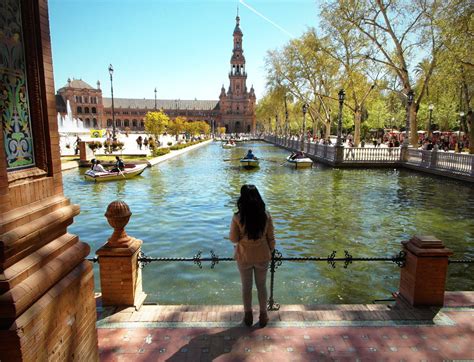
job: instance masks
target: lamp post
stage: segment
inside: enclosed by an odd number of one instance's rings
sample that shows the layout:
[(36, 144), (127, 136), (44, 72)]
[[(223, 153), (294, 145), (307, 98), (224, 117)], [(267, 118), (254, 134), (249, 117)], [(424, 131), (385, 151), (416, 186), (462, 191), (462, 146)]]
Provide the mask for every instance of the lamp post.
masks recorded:
[(275, 117), (276, 126), (277, 134), (278, 137), (281, 137), (282, 129), (281, 125), (280, 124), (278, 114), (276, 114)]
[(114, 110), (114, 106), (113, 87), (113, 74), (114, 70), (112, 64), (110, 64), (108, 69), (110, 76), (111, 85), (111, 89), (112, 109), (112, 140), (115, 141), (116, 141), (116, 128)]
[(155, 101), (154, 104), (154, 109), (156, 112), (157, 108), (157, 90), (155, 86), (154, 93), (155, 98), (154, 101)]
[(338, 125), (337, 128), (337, 140), (336, 145), (341, 147), (342, 143), (342, 115), (343, 105), (345, 97), (345, 92), (342, 88), (338, 93), (339, 105)]
[(303, 133), (302, 135), (301, 145), (300, 147), (302, 152), (304, 149), (304, 144), (306, 128), (305, 119), (308, 108), (308, 106), (305, 102), (302, 107), (303, 117)]
[(429, 115), (428, 132), (428, 139), (431, 139), (432, 119), (432, 114), (434, 107), (434, 105), (433, 104), (429, 104)]
[(414, 98), (414, 94), (413, 90), (409, 90), (407, 94), (407, 108), (406, 127), (406, 136), (403, 143), (404, 146), (408, 147), (409, 143), (409, 139), (410, 121), (410, 114), (411, 106), (413, 102)]
[(463, 124), (463, 118), (465, 114), (462, 110), (459, 114), (460, 116), (460, 121), (458, 137), (458, 152), (461, 153), (462, 151), (461, 136), (461, 132)]
[(284, 102), (285, 108), (285, 129), (284, 134), (285, 132), (285, 138), (289, 137), (288, 136), (288, 115), (287, 100), (287, 96), (285, 92)]

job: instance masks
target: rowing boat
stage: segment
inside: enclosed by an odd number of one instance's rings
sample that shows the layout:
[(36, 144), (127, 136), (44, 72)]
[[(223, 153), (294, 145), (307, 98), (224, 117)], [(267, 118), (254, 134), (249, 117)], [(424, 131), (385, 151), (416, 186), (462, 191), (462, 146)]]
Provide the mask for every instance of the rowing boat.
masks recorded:
[(295, 166), (295, 168), (303, 168), (312, 167), (313, 162), (310, 158), (306, 157), (302, 158), (297, 158), (293, 159), (292, 160), (291, 155), (286, 158), (288, 163)]
[(114, 181), (128, 179), (132, 178), (141, 174), (147, 166), (147, 164), (141, 164), (137, 165), (133, 164), (126, 164), (124, 170), (117, 172), (101, 172), (90, 170), (86, 171), (84, 175), (85, 179), (89, 181), (101, 182), (104, 181)]
[(253, 159), (249, 159), (244, 158), (240, 159), (240, 166), (245, 168), (246, 169), (250, 169), (255, 168), (259, 166), (259, 160), (255, 158)]
[(223, 144), (222, 147), (222, 148), (226, 149), (235, 148), (236, 146), (236, 144), (226, 143), (227, 144)]

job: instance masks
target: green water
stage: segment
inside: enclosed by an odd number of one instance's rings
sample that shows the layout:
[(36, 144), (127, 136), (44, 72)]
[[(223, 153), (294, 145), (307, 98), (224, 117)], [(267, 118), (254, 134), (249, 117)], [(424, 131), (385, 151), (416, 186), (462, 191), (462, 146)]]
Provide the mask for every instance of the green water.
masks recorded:
[[(219, 143), (213, 143), (146, 170), (141, 176), (131, 180), (96, 184), (84, 181), (78, 169), (63, 173), (65, 194), (81, 207), (81, 213), (69, 228), (70, 232), (77, 234), (95, 251), (105, 242), (112, 232), (104, 216), (107, 205), (118, 198), (128, 203), (133, 215), (126, 229), (129, 234), (144, 241), (143, 250), (148, 256), (163, 256), (192, 257), (200, 249), (206, 257), (211, 249), (220, 257), (233, 256), (233, 247), (228, 238), (229, 225), (241, 185), (250, 182), (258, 187), (274, 220), (278, 250), (285, 256), (327, 256), (335, 249), (341, 258), (346, 248), (354, 257), (375, 256), (392, 256), (400, 251), (400, 242), (415, 234), (435, 235), (454, 251), (454, 258), (474, 258), (474, 188), (466, 183), (403, 170), (387, 169), (334, 169), (318, 165), (310, 169), (296, 170), (281, 164), (287, 155), (286, 151), (265, 143), (248, 143), (231, 150), (222, 149)], [(275, 301), (279, 303), (361, 303), (387, 298), (398, 288), (399, 268), (391, 262), (355, 262), (346, 269), (339, 262), (334, 270), (326, 262), (283, 262), (275, 274)], [(240, 279), (234, 262), (221, 262), (212, 270), (209, 263), (203, 263), (202, 270), (192, 263), (172, 263), (154, 262), (143, 269), (143, 282), (148, 302), (180, 304), (240, 304)], [(452, 290), (474, 290), (473, 265), (450, 265), (447, 289)], [(238, 158), (250, 148), (263, 160), (258, 170), (240, 170), (237, 162), (223, 162), (228, 158)], [(96, 264), (96, 290), (100, 288)]]

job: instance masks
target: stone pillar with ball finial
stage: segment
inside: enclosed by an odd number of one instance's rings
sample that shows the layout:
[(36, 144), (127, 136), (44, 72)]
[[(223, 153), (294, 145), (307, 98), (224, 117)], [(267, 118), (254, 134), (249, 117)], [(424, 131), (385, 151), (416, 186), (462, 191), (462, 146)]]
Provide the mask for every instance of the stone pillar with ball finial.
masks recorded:
[(138, 310), (145, 300), (146, 296), (142, 289), (142, 279), (141, 270), (138, 264), (138, 258), (142, 243), (142, 241), (128, 235), (125, 231), (125, 227), (128, 223), (132, 214), (127, 204), (122, 201), (113, 201), (108, 206), (105, 215), (109, 224), (115, 230), (108, 240), (97, 252), (100, 268), (100, 275), (102, 298), (102, 306), (133, 306)]

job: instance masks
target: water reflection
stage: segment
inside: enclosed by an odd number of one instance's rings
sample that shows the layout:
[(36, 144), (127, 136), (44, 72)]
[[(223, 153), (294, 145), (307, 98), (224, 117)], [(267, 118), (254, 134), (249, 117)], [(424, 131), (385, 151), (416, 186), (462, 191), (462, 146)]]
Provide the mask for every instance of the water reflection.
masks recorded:
[[(128, 203), (133, 214), (127, 229), (128, 233), (144, 241), (143, 251), (150, 256), (193, 256), (199, 249), (207, 257), (211, 248), (220, 256), (231, 256), (234, 248), (228, 239), (228, 230), (242, 183), (252, 183), (258, 187), (274, 219), (278, 248), (285, 256), (326, 256), (336, 249), (341, 257), (345, 248), (354, 256), (393, 255), (400, 249), (400, 242), (416, 233), (435, 235), (455, 252), (455, 257), (474, 257), (474, 189), (463, 183), (404, 170), (382, 169), (334, 169), (317, 164), (311, 169), (295, 170), (285, 164), (286, 151), (264, 143), (248, 143), (227, 151), (216, 143), (191, 152), (147, 170), (138, 178), (119, 182), (93, 183), (84, 181), (80, 171), (73, 170), (63, 173), (65, 193), (75, 203), (81, 204), (81, 213), (68, 229), (91, 244), (92, 251), (98, 249), (113, 232), (103, 216), (108, 203), (119, 198)], [(275, 296), (278, 303), (368, 302), (388, 297), (398, 287), (399, 269), (390, 263), (355, 263), (344, 269), (340, 265), (334, 270), (325, 263), (286, 263), (277, 270)], [(240, 301), (240, 283), (235, 264), (222, 262), (212, 270), (205, 264), (202, 270), (191, 264), (155, 263), (144, 268), (144, 288), (150, 300), (165, 303), (188, 303), (233, 304)], [(448, 289), (474, 290), (471, 266), (452, 265), (449, 269)], [(242, 157), (250, 147), (262, 159), (259, 169), (251, 171), (241, 170), (237, 161), (223, 161)]]

